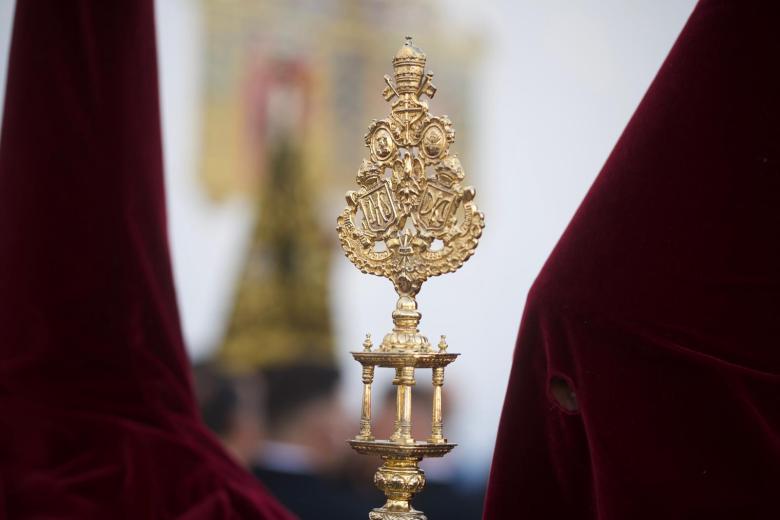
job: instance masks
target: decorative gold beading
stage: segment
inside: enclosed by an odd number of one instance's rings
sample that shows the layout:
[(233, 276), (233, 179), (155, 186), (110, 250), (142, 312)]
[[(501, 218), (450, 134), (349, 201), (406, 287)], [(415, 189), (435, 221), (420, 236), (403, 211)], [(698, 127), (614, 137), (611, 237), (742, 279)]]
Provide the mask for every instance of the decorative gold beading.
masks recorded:
[[(380, 455), (384, 462), (375, 475), (374, 482), (387, 496), (386, 504), (368, 513), (371, 520), (426, 520), (425, 514), (412, 508), (411, 499), (425, 485), (425, 476), (418, 463), (425, 457), (441, 457), (456, 447), (443, 436), (442, 411), (442, 390), (445, 367), (457, 358), (458, 354), (448, 353), (446, 340), (442, 335), (436, 351), (418, 328), (421, 318), (415, 298), (426, 278), (458, 270), (474, 252), (484, 227), (484, 216), (474, 205), (475, 189), (461, 184), (465, 174), (458, 158), (450, 153), (450, 146), (454, 141), (454, 128), (447, 116), (431, 116), (423, 95), (432, 98), (437, 90), (432, 83), (432, 73), (425, 71), (426, 55), (408, 38), (393, 59), (394, 78), (385, 75), (384, 98), (391, 103), (390, 117), (372, 122), (365, 137), (368, 153), (357, 173), (358, 190), (346, 192), (347, 206), (338, 218), (337, 233), (347, 257), (363, 272), (386, 277), (391, 280), (399, 297), (392, 315), (393, 327), (375, 350), (369, 334), (363, 344), (363, 351), (351, 353), (363, 366), (363, 396), (359, 434), (349, 443), (358, 453)], [(376, 366), (395, 369), (393, 384), (397, 386), (395, 423), (392, 434), (388, 440), (375, 439), (371, 430), (371, 387)], [(412, 389), (416, 383), (415, 369), (432, 368), (433, 399), (431, 435), (426, 442), (412, 438)]]

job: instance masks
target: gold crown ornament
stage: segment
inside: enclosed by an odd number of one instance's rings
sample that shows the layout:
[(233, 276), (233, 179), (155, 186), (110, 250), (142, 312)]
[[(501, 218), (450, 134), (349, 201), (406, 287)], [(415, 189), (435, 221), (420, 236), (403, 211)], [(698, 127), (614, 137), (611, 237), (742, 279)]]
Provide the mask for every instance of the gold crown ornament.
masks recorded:
[[(412, 508), (411, 498), (424, 487), (425, 477), (418, 463), (425, 457), (441, 457), (456, 447), (442, 435), (442, 389), (445, 367), (460, 355), (448, 352), (444, 335), (435, 349), (418, 329), (421, 317), (415, 298), (426, 278), (458, 270), (474, 252), (484, 227), (484, 216), (474, 205), (475, 189), (462, 185), (464, 174), (460, 161), (448, 152), (455, 138), (452, 123), (446, 116), (432, 116), (423, 96), (432, 98), (437, 90), (432, 83), (432, 73), (425, 70), (426, 56), (408, 37), (393, 59), (394, 80), (385, 75), (384, 98), (391, 103), (389, 117), (371, 122), (365, 138), (368, 153), (357, 173), (358, 190), (346, 193), (347, 206), (338, 218), (337, 227), (340, 242), (347, 256), (362, 272), (386, 277), (391, 280), (399, 297), (392, 316), (394, 326), (376, 349), (368, 334), (360, 351), (352, 352), (353, 357), (362, 364), (363, 395), (359, 434), (348, 443), (359, 453), (379, 455), (384, 462), (375, 475), (374, 482), (386, 495), (386, 504), (369, 512), (369, 520), (426, 520), (425, 514)], [(375, 367), (394, 369), (397, 390), (395, 428), (388, 439), (375, 439), (371, 427), (371, 393)], [(431, 436), (425, 440), (414, 439), (411, 434), (411, 395), (416, 369), (432, 369), (433, 398)]]

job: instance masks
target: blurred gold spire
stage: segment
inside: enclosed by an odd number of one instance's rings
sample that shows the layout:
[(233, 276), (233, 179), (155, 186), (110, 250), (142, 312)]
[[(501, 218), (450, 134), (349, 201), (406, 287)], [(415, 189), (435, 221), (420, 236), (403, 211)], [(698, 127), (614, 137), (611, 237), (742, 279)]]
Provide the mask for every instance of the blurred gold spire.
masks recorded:
[(301, 152), (290, 138), (282, 137), (271, 148), (269, 159), (270, 163), (258, 202), (259, 207), (248, 258), (239, 284), (226, 338), (219, 352), (219, 359), (232, 371), (246, 371), (262, 366), (290, 363), (303, 360), (332, 363), (333, 347), (328, 299), (329, 252), (312, 211), (313, 196), (302, 165)]

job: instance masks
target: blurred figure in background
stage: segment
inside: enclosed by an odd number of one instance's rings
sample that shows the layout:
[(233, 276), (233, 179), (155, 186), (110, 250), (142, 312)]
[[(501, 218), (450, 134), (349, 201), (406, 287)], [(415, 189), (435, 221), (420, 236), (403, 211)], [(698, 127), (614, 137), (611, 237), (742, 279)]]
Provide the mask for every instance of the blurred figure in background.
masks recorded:
[[(229, 376), (211, 363), (195, 366), (196, 390), (204, 420), (236, 458), (245, 466), (287, 507), (303, 519), (364, 519), (371, 509), (382, 505), (385, 497), (372, 485), (372, 476), (381, 463), (378, 458), (355, 456), (344, 442), (354, 434), (354, 421), (345, 414), (337, 395), (340, 374), (334, 367), (311, 364), (297, 364), (266, 369), (254, 375)], [(484, 490), (463, 485), (457, 467), (445, 459), (428, 459), (423, 464), (427, 481), (424, 491), (414, 499), (415, 506), (436, 518), (471, 520), (480, 518)], [(415, 438), (422, 439), (429, 435), (432, 392), (428, 386), (419, 384), (413, 394), (413, 424)], [(375, 431), (379, 437), (389, 438), (395, 417), (395, 386), (380, 397), (375, 418)]]
[(194, 365), (193, 370), (196, 397), (200, 406), (202, 418), (207, 427), (215, 433), (230, 454), (245, 467), (249, 467), (261, 450), (264, 434), (264, 391), (262, 378), (255, 374), (236, 376), (229, 376), (211, 361)]
[(230, 375), (211, 362), (194, 366), (196, 392), (204, 421), (220, 439), (231, 454), (254, 474), (278, 499), (301, 518), (334, 519), (364, 518), (371, 507), (380, 504), (381, 495), (375, 488), (365, 493), (361, 488), (370, 482), (370, 478), (356, 486), (349, 462), (364, 459), (353, 455), (345, 444), (352, 422), (346, 418), (337, 396), (339, 377), (337, 369), (326, 365), (298, 364), (268, 368), (251, 375)]
[(263, 371), (267, 387), (265, 399), (266, 438), (263, 451), (254, 466), (255, 473), (334, 474), (345, 449), (344, 443), (347, 433), (344, 429), (345, 418), (335, 393), (340, 375), (334, 367), (298, 364), (267, 369)]
[(352, 455), (345, 443), (352, 423), (345, 415), (337, 395), (339, 372), (333, 367), (309, 364), (299, 364), (263, 370), (267, 386), (266, 401), (267, 436), (261, 452), (252, 468), (253, 473), (288, 507), (302, 518), (330, 519), (363, 518), (369, 510), (355, 495), (344, 474), (345, 460)]

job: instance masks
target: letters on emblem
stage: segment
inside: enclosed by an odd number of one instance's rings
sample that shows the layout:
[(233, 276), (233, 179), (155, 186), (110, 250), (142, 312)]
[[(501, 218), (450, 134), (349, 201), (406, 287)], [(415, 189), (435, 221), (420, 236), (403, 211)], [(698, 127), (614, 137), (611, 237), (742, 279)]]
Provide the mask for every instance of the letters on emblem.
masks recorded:
[(451, 216), (454, 209), (455, 195), (436, 186), (429, 185), (423, 195), (419, 210), (419, 214), (422, 222), (425, 226), (432, 230), (438, 230), (443, 228)]
[(359, 200), (364, 219), (363, 224), (365, 228), (372, 232), (383, 232), (396, 220), (396, 213), (389, 189), (385, 182), (375, 189), (361, 196)]

